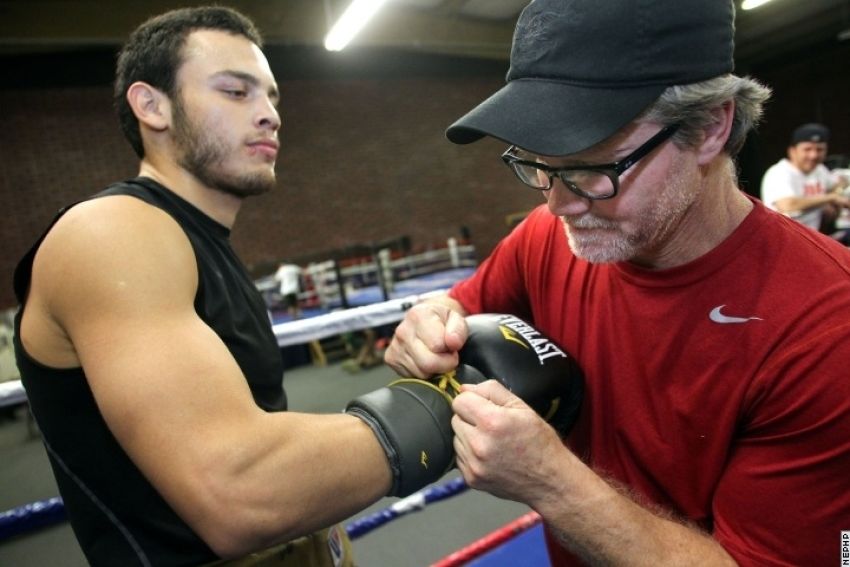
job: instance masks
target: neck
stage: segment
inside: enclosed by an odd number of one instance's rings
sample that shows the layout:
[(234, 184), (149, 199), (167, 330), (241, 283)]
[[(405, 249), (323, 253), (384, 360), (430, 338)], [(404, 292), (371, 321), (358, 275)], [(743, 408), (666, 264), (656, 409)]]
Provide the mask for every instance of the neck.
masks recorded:
[(699, 184), (696, 197), (675, 225), (669, 228), (670, 237), (662, 241), (658, 248), (632, 260), (633, 263), (654, 269), (665, 269), (683, 265), (707, 253), (719, 245), (737, 228), (754, 206), (738, 188), (734, 172), (734, 165), (730, 159), (718, 159), (704, 168), (700, 168), (693, 182)]
[(171, 161), (152, 159), (146, 156), (142, 161), (140, 166), (139, 175), (151, 178), (161, 184), (187, 201), (217, 222), (231, 230), (242, 204), (242, 199), (210, 187), (200, 182), (195, 176)]

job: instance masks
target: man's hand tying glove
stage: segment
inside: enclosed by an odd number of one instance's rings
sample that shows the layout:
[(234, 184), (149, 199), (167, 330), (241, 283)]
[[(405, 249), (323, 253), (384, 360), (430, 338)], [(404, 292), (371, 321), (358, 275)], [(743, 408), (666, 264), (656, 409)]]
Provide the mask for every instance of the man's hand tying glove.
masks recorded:
[(574, 424), (582, 401), (584, 386), (583, 375), (573, 358), (547, 337), (522, 320), (512, 315), (494, 314), (479, 314), (466, 317), (468, 329), (468, 339), (459, 353), (459, 365), (456, 370), (440, 376), (437, 380), (447, 379), (459, 383), (480, 383), (494, 378), (527, 404), (555, 428), (561, 436), (566, 435)]
[(459, 354), (460, 363), (457, 369), (428, 380), (400, 379), (384, 387), (356, 398), (349, 403), (345, 411), (362, 419), (372, 428), (385, 451), (393, 474), (392, 496), (406, 496), (439, 479), (454, 465), (454, 458), (451, 403), (463, 383), (479, 383), (495, 378), (542, 416), (563, 436), (567, 433), (575, 421), (582, 398), (583, 377), (574, 360), (550, 340), (525, 322), (511, 315), (481, 314), (466, 317), (469, 335)]

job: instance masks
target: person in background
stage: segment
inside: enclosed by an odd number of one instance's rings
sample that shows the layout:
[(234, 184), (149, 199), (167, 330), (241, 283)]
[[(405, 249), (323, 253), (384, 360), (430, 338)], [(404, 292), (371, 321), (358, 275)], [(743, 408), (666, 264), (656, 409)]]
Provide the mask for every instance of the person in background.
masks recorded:
[(301, 289), (301, 269), (298, 265), (281, 263), (273, 276), (279, 283), (279, 292), (289, 315), (293, 319), (300, 318), (301, 312), (298, 300), (298, 294)]
[[(458, 466), (469, 485), (528, 505), (541, 515), (552, 565), (826, 565), (838, 561), (841, 534), (850, 519), (850, 319), (850, 250), (763, 205), (739, 190), (734, 160), (770, 92), (754, 80), (733, 75), (734, 3), (730, 0), (659, 0), (643, 3), (621, 0), (534, 0), (522, 12), (515, 31), (506, 85), (447, 129), (450, 141), (467, 144), (488, 135), (509, 145), (501, 159), (526, 190), (538, 190), (545, 202), (499, 243), (474, 274), (440, 298), (412, 307), (398, 327), (384, 360), (401, 375), (423, 378), (457, 366), (459, 351), (470, 336), (464, 315), (503, 312), (526, 320), (572, 355), (585, 376), (585, 398), (577, 424), (564, 443), (527, 405), (495, 381), (466, 387), (453, 403)], [(536, 381), (530, 373), (511, 377), (516, 383)]]
[(835, 224), (842, 211), (850, 208), (850, 199), (842, 192), (848, 185), (848, 179), (840, 174), (831, 172), (823, 163), (827, 155), (830, 132), (826, 126), (816, 123), (808, 123), (798, 127), (792, 133), (786, 156), (770, 167), (762, 178), (761, 189), (762, 200), (770, 208), (786, 215), (815, 230), (831, 235), (849, 245), (843, 232), (837, 234)]

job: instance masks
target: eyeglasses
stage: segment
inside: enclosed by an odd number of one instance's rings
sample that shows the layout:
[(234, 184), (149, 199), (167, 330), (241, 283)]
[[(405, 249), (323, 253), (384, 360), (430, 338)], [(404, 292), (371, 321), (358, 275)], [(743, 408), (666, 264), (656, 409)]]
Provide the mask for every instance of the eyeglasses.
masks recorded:
[(617, 195), (620, 175), (671, 137), (677, 130), (680, 125), (674, 124), (663, 128), (646, 142), (620, 161), (601, 165), (584, 165), (560, 167), (552, 167), (542, 163), (525, 159), (515, 154), (519, 149), (512, 145), (501, 157), (521, 182), (534, 189), (547, 190), (551, 188), (555, 177), (559, 178), (570, 191), (583, 198), (594, 200), (610, 199)]

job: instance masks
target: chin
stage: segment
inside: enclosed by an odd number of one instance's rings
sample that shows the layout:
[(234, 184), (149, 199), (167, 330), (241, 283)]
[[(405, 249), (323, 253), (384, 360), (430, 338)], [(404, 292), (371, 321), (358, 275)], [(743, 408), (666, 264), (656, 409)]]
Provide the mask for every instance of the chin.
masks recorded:
[(568, 244), (574, 255), (590, 263), (597, 264), (622, 262), (631, 260), (637, 256), (640, 247), (630, 239), (622, 235), (613, 236), (609, 235), (586, 235), (577, 239), (574, 235), (568, 235)]
[(590, 263), (597, 264), (619, 262), (629, 260), (633, 255), (631, 250), (627, 250), (617, 242), (583, 242), (570, 236), (568, 243), (570, 248), (574, 255)]
[(217, 189), (225, 193), (242, 198), (261, 195), (271, 191), (276, 185), (276, 179), (274, 175), (262, 174), (254, 174), (256, 175), (243, 176), (233, 179), (220, 180), (213, 186)]

